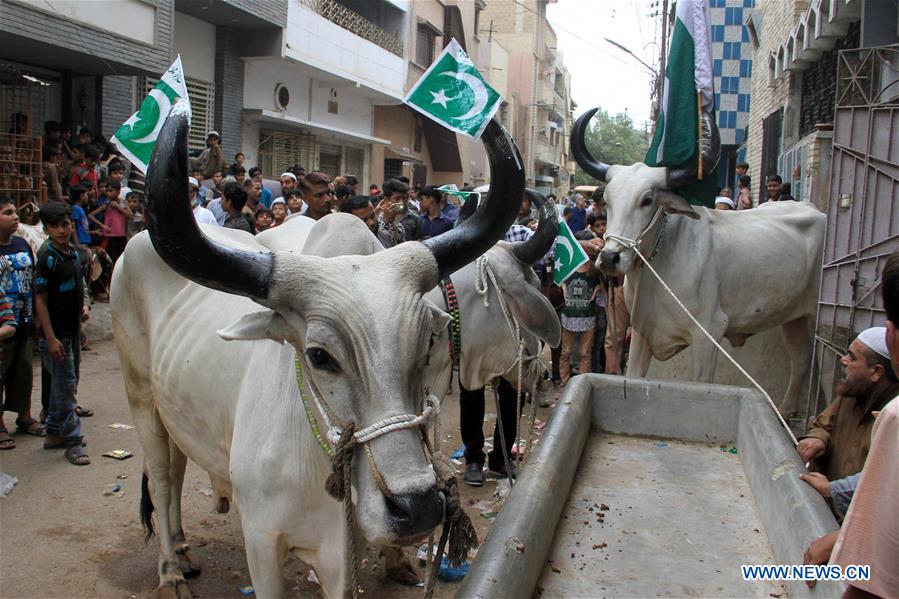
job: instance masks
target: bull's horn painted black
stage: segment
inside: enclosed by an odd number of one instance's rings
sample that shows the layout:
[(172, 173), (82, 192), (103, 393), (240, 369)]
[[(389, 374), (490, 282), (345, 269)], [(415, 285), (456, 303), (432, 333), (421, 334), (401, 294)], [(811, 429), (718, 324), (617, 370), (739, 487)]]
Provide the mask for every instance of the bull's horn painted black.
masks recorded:
[[(255, 252), (227, 247), (204, 236), (193, 216), (188, 194), (187, 158), (187, 136), (189, 127), (186, 113), (170, 113), (160, 131), (147, 173), (147, 223), (153, 245), (160, 257), (174, 270), (186, 278), (212, 289), (263, 300), (267, 297), (276, 255), (269, 252)], [(450, 231), (424, 242), (434, 256), (438, 266), (440, 278), (446, 277), (482, 254), (501, 238), (512, 223), (519, 208), (525, 185), (523, 164), (518, 150), (510, 136), (496, 120), (491, 120), (482, 137), (490, 164), (492, 193), (478, 208), (472, 217)]]
[(586, 172), (598, 180), (604, 182), (606, 181), (606, 175), (610, 167), (608, 164), (598, 161), (592, 157), (586, 146), (585, 139), (586, 129), (593, 116), (599, 109), (593, 108), (583, 114), (576, 120), (572, 129), (570, 140), (570, 147), (573, 155), (578, 165)]
[[(598, 108), (594, 108), (584, 113), (576, 120), (572, 130), (570, 142), (571, 150), (577, 164), (586, 172), (600, 181), (606, 181), (606, 176), (610, 166), (593, 158), (586, 146), (585, 140), (586, 128)], [(720, 152), (720, 135), (715, 120), (712, 115), (703, 113), (701, 120), (703, 134), (700, 141), (703, 152), (703, 172), (707, 173), (712, 171), (718, 163)], [(666, 186), (671, 189), (677, 189), (696, 182), (698, 175), (698, 168), (695, 163), (685, 168), (666, 168)]]
[(519, 261), (525, 264), (533, 265), (543, 258), (552, 245), (556, 237), (558, 228), (558, 214), (554, 205), (548, 206), (544, 196), (537, 191), (527, 188), (524, 194), (538, 210), (540, 214), (538, 227), (532, 236), (527, 241), (515, 243), (512, 248), (512, 252)]
[(189, 198), (187, 141), (189, 126), (187, 115), (183, 113), (174, 113), (167, 117), (157, 139), (147, 173), (147, 224), (151, 240), (157, 253), (175, 271), (186, 278), (212, 289), (262, 300), (267, 299), (275, 258), (272, 253), (249, 251), (227, 247), (212, 240), (203, 235), (193, 215)]
[(513, 222), (520, 206), (525, 186), (525, 174), (522, 161), (516, 145), (509, 134), (494, 118), (487, 126), (481, 138), (489, 159), (491, 175), (491, 188), (488, 197), (482, 201), (473, 216), (446, 233), (424, 241), (435, 257), (439, 268), (439, 277), (444, 278), (483, 254), (498, 240), (502, 238)]

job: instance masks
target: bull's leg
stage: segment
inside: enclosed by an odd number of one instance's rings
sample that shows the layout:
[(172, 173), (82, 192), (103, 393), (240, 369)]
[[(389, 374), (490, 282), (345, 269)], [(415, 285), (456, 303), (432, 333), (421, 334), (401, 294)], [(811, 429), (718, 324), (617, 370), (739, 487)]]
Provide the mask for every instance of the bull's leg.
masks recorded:
[(627, 377), (633, 377), (644, 378), (648, 371), (651, 361), (652, 355), (650, 346), (645, 337), (632, 328), (631, 339), (626, 374)]
[(179, 560), (174, 548), (171, 510), (173, 494), (172, 465), (169, 440), (169, 436), (156, 411), (149, 402), (142, 404), (132, 401), (132, 413), (135, 418), (145, 456), (145, 463), (150, 482), (150, 490), (153, 503), (157, 509), (157, 523), (160, 546), (158, 596), (165, 598), (186, 599), (190, 597), (190, 592), (180, 569)]
[[(344, 522), (332, 532), (333, 538), (329, 539), (320, 546), (317, 553), (317, 559), (314, 565), (318, 577), (322, 586), (323, 594), (327, 597), (343, 597), (345, 588), (349, 588), (351, 577), (346, 568)], [(364, 551), (364, 540), (357, 534), (356, 542), (359, 554)]]
[[(713, 342), (699, 329), (695, 329), (691, 336), (691, 346), (693, 362), (693, 382), (711, 383), (714, 378), (719, 351)], [(727, 327), (727, 318), (721, 315), (705, 326), (707, 332), (720, 344)]]
[(200, 562), (194, 556), (191, 547), (186, 541), (182, 525), (181, 500), (184, 479), (187, 463), (187, 458), (174, 442), (170, 441), (170, 477), (172, 488), (171, 494), (170, 515), (173, 534), (173, 541), (176, 553), (183, 558), (181, 568), (185, 577), (189, 578), (198, 576), (201, 572)]
[[(241, 509), (241, 519), (244, 532), (245, 549), (250, 574), (256, 596), (261, 599), (280, 598), (285, 596), (285, 592), (283, 576), (283, 567), (286, 557), (286, 546), (283, 538), (279, 531), (271, 530), (264, 526), (263, 510), (261, 508), (254, 518), (252, 514), (246, 514)], [(328, 597), (340, 597), (340, 592), (336, 594), (326, 593)], [(324, 583), (327, 578), (320, 576), (320, 580)], [(254, 508), (250, 512), (257, 512)]]
[(777, 407), (785, 419), (793, 416), (798, 409), (801, 389), (806, 378), (811, 364), (811, 351), (813, 339), (813, 334), (810, 328), (808, 315), (783, 324), (782, 330), (785, 347), (790, 361), (790, 381), (782, 403)]

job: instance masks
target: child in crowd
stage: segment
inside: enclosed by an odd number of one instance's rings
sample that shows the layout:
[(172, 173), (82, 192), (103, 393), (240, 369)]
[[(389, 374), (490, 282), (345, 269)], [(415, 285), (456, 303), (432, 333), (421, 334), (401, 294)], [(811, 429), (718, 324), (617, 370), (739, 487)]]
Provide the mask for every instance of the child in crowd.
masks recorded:
[[(607, 296), (602, 274), (598, 272), (599, 282), (595, 297), (594, 305), (596, 317), (596, 324), (593, 342), (591, 361), (591, 373), (603, 373), (605, 369), (605, 361), (604, 342), (607, 325), (607, 316), (606, 312)], [(604, 237), (607, 226), (607, 216), (605, 212), (590, 212), (587, 221), (589, 230), (595, 235), (597, 246), (600, 252), (604, 244)]]
[(86, 247), (91, 244), (91, 236), (89, 230), (89, 222), (85, 206), (87, 206), (88, 196), (87, 190), (81, 185), (73, 187), (70, 191), (70, 201), (72, 205), (72, 219), (75, 225), (74, 237), (78, 243)]
[(88, 145), (83, 148), (83, 155), (82, 162), (72, 169), (68, 185), (70, 188), (80, 184), (93, 189), (97, 190), (100, 177), (97, 162), (99, 158), (99, 153), (96, 147)]
[(77, 369), (80, 359), (81, 343), (80, 338), (81, 322), (88, 317), (88, 307), (84, 304), (82, 271), (78, 255), (71, 246), (70, 241), (73, 224), (69, 207), (59, 203), (49, 203), (38, 214), (50, 240), (38, 257), (34, 286), (36, 315), (40, 323), (43, 337), (40, 342), (43, 364), (50, 373), (51, 383), (45, 449), (66, 448), (66, 457), (70, 463), (81, 466), (90, 464), (90, 458), (84, 450), (80, 421), (76, 408)]
[(304, 205), (303, 198), (303, 192), (299, 189), (290, 190), (285, 197), (289, 215), (298, 214), (302, 214)]
[[(119, 199), (121, 185), (117, 182), (110, 182), (107, 186), (105, 197), (106, 202), (100, 205), (88, 215), (102, 228), (100, 246), (105, 250), (114, 264), (123, 251), (127, 241), (126, 232), (126, 221), (132, 219), (133, 215), (124, 200)], [(104, 219), (101, 223), (96, 217), (100, 213), (104, 213)]]
[[(0, 288), (9, 302), (16, 321), (15, 335), (0, 343), (0, 389), (3, 393), (2, 411), (0, 411), (0, 450), (13, 449), (16, 445), (3, 423), (2, 415), (9, 410), (17, 414), (16, 422), (18, 430), (36, 436), (44, 436), (44, 428), (31, 416), (32, 370), (33, 342), (32, 337), (33, 307), (32, 298), (34, 259), (31, 248), (23, 238), (13, 235), (18, 228), (19, 222), (14, 201), (10, 196), (0, 196)], [(58, 201), (51, 204), (61, 205)]]
[(273, 201), (271, 208), (272, 216), (273, 218), (272, 227), (278, 226), (284, 222), (288, 214), (287, 204), (283, 198), (278, 198)]
[(128, 209), (132, 212), (132, 216), (127, 225), (127, 239), (129, 240), (135, 235), (144, 229), (145, 225), (143, 212), (141, 207), (138, 193), (132, 191), (127, 194), (126, 200)]
[(265, 207), (261, 206), (256, 210), (255, 217), (255, 226), (257, 234), (273, 226), (273, 212)]
[[(564, 304), (561, 315), (562, 333), (562, 346), (560, 360), (561, 387), (566, 385), (571, 375), (571, 358), (574, 348), (575, 342), (579, 341), (579, 352), (580, 358), (579, 373), (590, 373), (593, 340), (596, 323), (594, 305), (599, 289), (599, 279), (591, 261), (587, 261), (576, 270), (562, 285)], [(592, 240), (595, 234), (585, 229), (574, 235), (577, 240)]]

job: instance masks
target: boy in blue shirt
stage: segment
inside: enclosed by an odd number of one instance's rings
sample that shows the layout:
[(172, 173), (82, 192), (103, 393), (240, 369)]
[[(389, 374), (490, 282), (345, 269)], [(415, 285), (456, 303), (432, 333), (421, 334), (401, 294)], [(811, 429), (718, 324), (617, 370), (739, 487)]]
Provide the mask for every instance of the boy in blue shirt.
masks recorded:
[(91, 237), (89, 231), (89, 223), (87, 213), (84, 208), (87, 204), (88, 196), (86, 188), (80, 185), (73, 187), (70, 191), (70, 195), (72, 206), (72, 219), (74, 223), (77, 242), (82, 245), (87, 246), (91, 245)]

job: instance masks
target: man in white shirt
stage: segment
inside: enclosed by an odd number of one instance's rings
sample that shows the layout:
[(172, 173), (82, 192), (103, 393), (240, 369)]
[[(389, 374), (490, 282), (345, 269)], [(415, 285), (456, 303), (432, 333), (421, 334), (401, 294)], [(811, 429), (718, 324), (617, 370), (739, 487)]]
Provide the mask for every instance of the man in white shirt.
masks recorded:
[(200, 205), (198, 194), (199, 183), (197, 179), (193, 177), (189, 177), (189, 194), (194, 216), (198, 224), (209, 224), (219, 226), (215, 216), (210, 210)]

